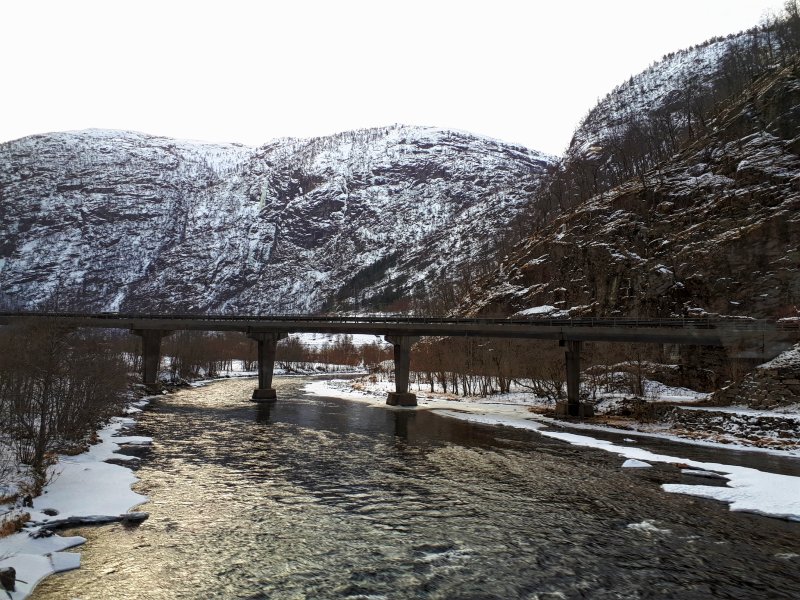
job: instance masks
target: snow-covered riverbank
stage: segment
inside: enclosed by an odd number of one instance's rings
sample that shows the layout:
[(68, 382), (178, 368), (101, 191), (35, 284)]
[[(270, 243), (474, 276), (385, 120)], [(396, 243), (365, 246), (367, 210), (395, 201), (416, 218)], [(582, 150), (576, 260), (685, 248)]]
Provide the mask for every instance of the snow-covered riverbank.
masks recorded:
[[(78, 518), (87, 522), (106, 517), (116, 517), (147, 501), (147, 497), (132, 491), (131, 487), (137, 480), (130, 468), (107, 462), (110, 458), (117, 462), (134, 461), (138, 458), (117, 453), (122, 445), (144, 445), (152, 443), (150, 438), (124, 435), (124, 430), (135, 422), (131, 417), (114, 417), (109, 424), (97, 432), (99, 442), (91, 446), (87, 452), (73, 456), (60, 455), (57, 463), (50, 468), (50, 482), (45, 486), (41, 495), (32, 499), (33, 506), (24, 509), (30, 516), (30, 522), (19, 532), (0, 539), (0, 568), (13, 567), (16, 571), (16, 591), (9, 594), (13, 600), (25, 598), (41, 579), (51, 574), (80, 567), (80, 553), (63, 551), (83, 543), (85, 539), (79, 536), (63, 537), (56, 534), (40, 537), (31, 536), (46, 529), (48, 523), (65, 519)], [(138, 412), (149, 400), (143, 399), (129, 409), (130, 415)], [(3, 506), (0, 510), (10, 511), (19, 507)]]
[[(614, 453), (622, 457), (647, 463), (654, 462), (680, 465), (682, 469), (696, 471), (714, 477), (722, 476), (727, 482), (726, 486), (683, 484), (666, 484), (662, 486), (665, 491), (715, 499), (729, 504), (731, 510), (748, 512), (800, 522), (800, 477), (770, 473), (751, 468), (714, 462), (699, 461), (652, 452), (635, 446), (619, 444), (591, 437), (591, 430), (628, 434), (634, 437), (644, 436), (716, 447), (722, 450), (730, 450), (732, 445), (708, 440), (689, 440), (653, 428), (649, 431), (626, 431), (597, 424), (583, 423), (569, 426), (587, 430), (587, 436), (558, 429), (562, 423), (532, 411), (541, 406), (542, 401), (529, 394), (520, 393), (480, 398), (461, 398), (432, 394), (418, 394), (418, 409), (433, 410), (446, 416), (491, 425), (500, 425), (533, 430), (544, 436), (560, 439), (571, 444), (595, 448)], [(336, 397), (385, 407), (385, 389), (389, 384), (385, 382), (371, 382), (363, 380), (331, 380), (311, 382), (305, 389), (308, 394)], [(777, 450), (737, 445), (736, 450), (743, 449), (800, 458), (799, 450)], [(393, 410), (416, 410), (407, 408), (388, 407)]]

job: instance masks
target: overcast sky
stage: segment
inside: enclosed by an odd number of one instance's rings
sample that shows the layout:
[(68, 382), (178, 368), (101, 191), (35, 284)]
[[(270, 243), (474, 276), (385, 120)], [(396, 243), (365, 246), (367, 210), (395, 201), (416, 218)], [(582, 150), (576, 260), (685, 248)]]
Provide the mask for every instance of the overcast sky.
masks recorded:
[(402, 123), (464, 129), (560, 155), (581, 118), (608, 91), (668, 52), (758, 24), (768, 9), (778, 13), (782, 0), (651, 0), (449, 1), (440, 0), (302, 1), (57, 0), (18, 1), (0, 3), (0, 51), (2, 58), (0, 142), (36, 133), (93, 127), (123, 129), (182, 138), (259, 145), (279, 136), (319, 136), (349, 129)]

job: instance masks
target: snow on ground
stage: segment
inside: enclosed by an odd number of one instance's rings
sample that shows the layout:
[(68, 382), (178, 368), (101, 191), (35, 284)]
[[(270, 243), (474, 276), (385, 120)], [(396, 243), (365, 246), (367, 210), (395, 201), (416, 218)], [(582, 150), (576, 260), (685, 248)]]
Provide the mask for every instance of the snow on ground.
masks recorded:
[[(273, 371), (273, 376), (308, 375), (332, 373), (351, 374), (367, 374), (363, 367), (357, 366), (312, 362), (299, 362), (277, 361)], [(254, 370), (245, 370), (243, 361), (233, 360), (232, 370), (219, 370), (216, 375), (222, 378), (238, 377), (249, 378), (258, 377), (258, 372)], [(193, 382), (189, 385), (195, 385), (212, 381), (214, 379), (205, 379)]]
[[(53, 573), (80, 567), (80, 554), (61, 551), (84, 543), (85, 539), (79, 536), (63, 537), (56, 535), (39, 539), (28, 536), (46, 522), (72, 517), (117, 516), (148, 500), (146, 496), (133, 492), (130, 488), (137, 480), (130, 469), (104, 461), (112, 458), (117, 461), (132, 461), (138, 458), (116, 453), (122, 445), (149, 445), (152, 440), (148, 437), (119, 435), (123, 429), (134, 423), (130, 417), (116, 417), (105, 427), (98, 432), (100, 442), (91, 446), (87, 452), (74, 456), (62, 455), (50, 471), (51, 481), (45, 487), (41, 496), (33, 499), (33, 508), (28, 510), (31, 516), (31, 524), (20, 532), (0, 539), (0, 567), (13, 567), (17, 574), (17, 591), (9, 594), (13, 600), (25, 598), (42, 578)], [(148, 400), (142, 400), (134, 408), (140, 409)], [(54, 516), (45, 512), (58, 511)]]
[[(721, 442), (714, 439), (705, 439), (686, 437), (672, 433), (669, 424), (659, 423), (639, 423), (635, 425), (636, 429), (624, 429), (596, 423), (568, 422), (568, 424), (563, 421), (539, 415), (538, 419), (553, 426), (564, 427), (574, 430), (585, 431), (592, 431), (617, 434), (623, 433), (644, 439), (652, 438), (711, 448), (769, 454), (784, 457), (800, 457), (800, 449), (781, 449), (749, 445), (745, 445), (742, 440), (738, 442)], [(622, 441), (630, 443), (636, 443), (636, 439), (626, 438)], [(708, 407), (712, 410), (716, 410), (716, 407)]]
[[(472, 397), (464, 398), (452, 394), (432, 393), (414, 389), (419, 407), (438, 410), (451, 410), (463, 413), (485, 413), (489, 407), (492, 416), (486, 418), (492, 418), (500, 415), (528, 421), (536, 421), (539, 417), (527, 409), (545, 405), (548, 401), (536, 397), (531, 394), (513, 393), (494, 396), (486, 398)], [(394, 382), (380, 381), (372, 383), (365, 383), (363, 378), (359, 380), (322, 380), (309, 383), (304, 388), (306, 392), (313, 395), (328, 396), (332, 395), (346, 399), (382, 406), (389, 391), (394, 391)], [(400, 410), (405, 410), (405, 407), (391, 407)]]
[(697, 402), (705, 399), (711, 394), (696, 391), (687, 388), (668, 386), (660, 382), (647, 380), (643, 384), (645, 396), (649, 401), (677, 403), (680, 402)]
[(523, 316), (528, 317), (528, 316), (545, 318), (562, 318), (569, 317), (569, 311), (556, 308), (555, 306), (547, 305), (541, 305), (528, 308), (514, 313), (514, 316)]
[[(361, 366), (356, 366), (314, 362), (302, 362), (276, 361), (273, 371), (273, 376), (292, 376), (303, 377), (311, 375), (339, 374), (344, 375), (366, 375), (367, 371)], [(258, 378), (258, 370), (245, 370), (243, 360), (233, 360), (231, 370), (225, 369), (217, 371), (209, 377), (205, 370), (200, 370), (199, 379), (180, 382), (191, 387), (202, 387), (221, 379), (232, 378)], [(174, 382), (166, 371), (162, 371), (159, 378), (163, 384), (168, 385)], [(126, 414), (133, 414), (141, 411), (135, 407), (126, 408)], [(161, 392), (167, 394), (166, 389)]]
[(444, 409), (436, 409), (437, 414), (459, 419), (475, 423), (491, 425), (502, 425), (519, 428), (534, 430), (538, 430), (545, 426), (543, 424), (532, 420), (516, 418), (512, 415), (505, 416), (474, 413), (467, 413)]
[(642, 532), (648, 534), (668, 534), (672, 530), (657, 527), (654, 520), (646, 519), (639, 523), (634, 523), (627, 525), (627, 528), (633, 530)]
[[(783, 352), (773, 359), (756, 367), (757, 369), (770, 370), (768, 369), (796, 368), (800, 363), (800, 344), (797, 344), (790, 349)], [(782, 321), (788, 321), (783, 319), (782, 319)]]
[[(360, 366), (345, 365), (313, 362), (309, 363), (289, 363), (278, 361), (274, 370), (274, 375), (297, 376), (328, 374), (355, 374), (364, 375), (368, 372)], [(257, 376), (256, 372), (253, 376)]]
[[(685, 388), (669, 386), (660, 382), (644, 379), (643, 384), (644, 397), (650, 402), (678, 404), (679, 403), (695, 403), (705, 400), (710, 394)], [(630, 393), (602, 391), (598, 393), (595, 408), (596, 414), (608, 413), (617, 410), (623, 400), (630, 397)], [(624, 389), (624, 383), (631, 374), (623, 372), (613, 372), (606, 376), (607, 380), (613, 383), (617, 389)]]
[[(753, 468), (699, 461), (655, 453), (639, 447), (620, 446), (612, 442), (574, 433), (545, 429), (549, 425), (558, 425), (557, 421), (530, 412), (529, 407), (542, 400), (529, 397), (526, 403), (498, 402), (496, 398), (461, 398), (436, 396), (418, 392), (418, 407), (385, 407), (394, 410), (436, 410), (439, 414), (483, 424), (511, 426), (535, 431), (539, 434), (569, 443), (616, 453), (629, 460), (622, 465), (627, 467), (656, 462), (676, 464), (698, 471), (722, 474), (728, 481), (728, 487), (679, 484), (662, 484), (664, 491), (715, 499), (729, 504), (731, 510), (748, 512), (800, 522), (800, 477), (763, 472)], [(367, 403), (384, 408), (386, 393), (394, 388), (391, 382), (374, 382), (366, 384), (362, 381), (327, 380), (309, 383), (304, 389), (309, 395), (334, 396)], [(628, 432), (638, 437), (642, 435), (688, 442), (684, 439), (658, 432)], [(619, 429), (589, 424), (572, 424), (568, 426), (620, 433)], [(722, 444), (705, 441), (701, 444), (725, 450), (730, 449), (731, 445)], [(782, 456), (800, 456), (796, 451), (780, 452)], [(753, 448), (757, 451), (778, 452)]]
[[(335, 334), (313, 333), (296, 333), (289, 336), (296, 337), (307, 347), (319, 349), (326, 345), (331, 346), (342, 341), (344, 335)], [(354, 346), (359, 347), (375, 343), (381, 346), (390, 346), (390, 344), (384, 340), (383, 336), (360, 334), (351, 334), (350, 340)]]
[[(708, 447), (732, 449), (765, 453), (781, 456), (800, 457), (800, 448), (791, 438), (780, 444), (782, 438), (776, 436), (774, 445), (757, 444), (746, 437), (709, 433), (701, 437), (698, 431), (690, 431), (680, 427), (675, 429), (667, 422), (640, 422), (630, 419), (624, 420), (612, 419), (613, 426), (595, 422), (570, 422), (569, 427), (573, 429), (593, 430), (611, 433), (625, 432), (638, 437), (667, 439), (672, 441)], [(549, 418), (539, 414), (532, 414), (530, 410), (553, 409), (555, 404), (550, 400), (539, 397), (519, 386), (512, 386), (512, 392), (484, 397), (466, 397), (448, 393), (437, 392), (431, 393), (428, 386), (414, 386), (409, 390), (416, 394), (419, 406), (430, 409), (443, 410), (455, 410), (472, 413), (489, 411), (493, 414), (502, 413), (519, 419), (540, 421), (555, 426), (564, 427), (564, 421)], [(393, 382), (375, 380), (371, 377), (352, 380), (328, 380), (306, 389), (311, 392), (321, 395), (337, 394), (348, 399), (371, 403), (383, 403), (387, 393), (394, 390)], [(685, 404), (703, 400), (709, 395), (684, 388), (670, 387), (660, 383), (645, 380), (644, 384), (647, 400), (651, 402), (679, 404), (680, 409), (725, 413), (749, 410), (732, 407), (690, 407)], [(606, 413), (619, 409), (623, 400), (630, 395), (614, 392), (605, 392), (598, 395), (595, 406), (596, 415)], [(773, 410), (755, 411), (753, 415), (766, 420), (770, 417), (787, 417), (800, 419), (800, 406)]]

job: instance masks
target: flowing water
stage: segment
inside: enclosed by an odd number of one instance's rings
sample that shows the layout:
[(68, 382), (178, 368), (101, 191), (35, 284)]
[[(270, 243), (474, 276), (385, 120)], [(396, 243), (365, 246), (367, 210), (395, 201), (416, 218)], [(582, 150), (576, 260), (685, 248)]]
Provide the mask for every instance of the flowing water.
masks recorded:
[(397, 410), (302, 394), (302, 379), (277, 380), (279, 399), (273, 406), (248, 403), (253, 381), (231, 380), (162, 397), (140, 416), (135, 433), (154, 437), (153, 447), (143, 457), (136, 489), (152, 498), (142, 509), (152, 514), (140, 527), (108, 526), (71, 530), (87, 538), (80, 570), (48, 578), (36, 589), (33, 598), (132, 599), (213, 598), (281, 599), (356, 598), (530, 599), (561, 598), (800, 598), (800, 524), (731, 512), (721, 503), (662, 492), (660, 482), (681, 480), (678, 468), (661, 464), (652, 469), (620, 469), (623, 459), (610, 453), (567, 445), (532, 432), (473, 424), (422, 411)]

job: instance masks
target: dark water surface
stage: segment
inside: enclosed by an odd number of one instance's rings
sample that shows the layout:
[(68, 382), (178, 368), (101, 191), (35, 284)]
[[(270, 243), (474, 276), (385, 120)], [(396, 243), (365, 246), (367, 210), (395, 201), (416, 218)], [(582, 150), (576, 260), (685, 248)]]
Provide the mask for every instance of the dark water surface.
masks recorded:
[(90, 540), (82, 548), (82, 569), (47, 579), (37, 588), (32, 598), (133, 599), (212, 598), (282, 599), (321, 598), (563, 599), (580, 598), (800, 598), (800, 524), (730, 512), (725, 504), (662, 492), (660, 482), (681, 480), (678, 468), (621, 469), (622, 458), (606, 452), (570, 446), (531, 432), (471, 424), (423, 411), (400, 411), (302, 394), (303, 380), (279, 380), (279, 401), (272, 406), (247, 403), (253, 382), (231, 380), (166, 396), (141, 415), (135, 433), (154, 437), (153, 449), (143, 458), (136, 490), (149, 495), (150, 519), (136, 529), (118, 525), (74, 530)]

